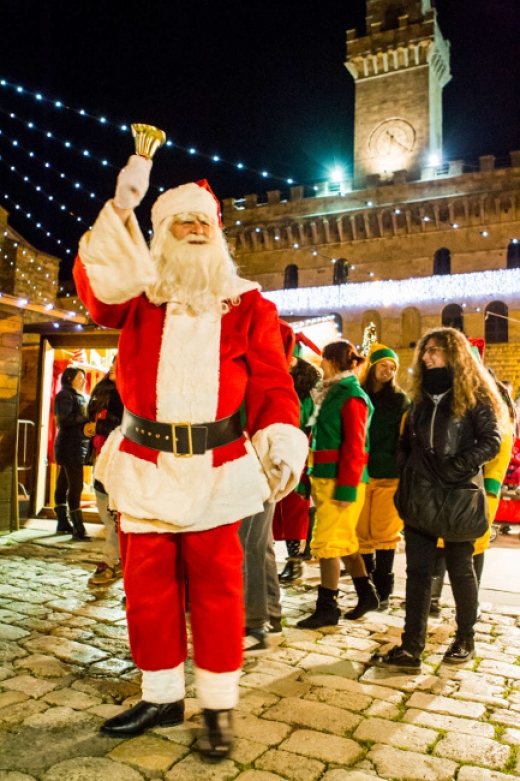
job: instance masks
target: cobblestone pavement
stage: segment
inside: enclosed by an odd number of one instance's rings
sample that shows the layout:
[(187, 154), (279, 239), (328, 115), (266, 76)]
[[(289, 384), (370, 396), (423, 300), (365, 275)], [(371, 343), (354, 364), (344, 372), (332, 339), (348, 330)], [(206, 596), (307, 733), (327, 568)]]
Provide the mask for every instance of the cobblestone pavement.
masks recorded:
[[(235, 723), (236, 741), (231, 758), (218, 765), (205, 764), (196, 750), (200, 716), (192, 685), (192, 669), (187, 665), (188, 692), (186, 722), (182, 726), (152, 730), (140, 737), (124, 741), (100, 736), (98, 729), (103, 720), (134, 704), (140, 699), (139, 674), (132, 663), (127, 642), (121, 582), (94, 592), (85, 586), (101, 542), (74, 544), (41, 532), (22, 532), (0, 539), (0, 781), (137, 781), (141, 779), (239, 781), (373, 781), (374, 777), (391, 781), (502, 781), (520, 776), (520, 763), (517, 754), (520, 743), (520, 608), (483, 605), (477, 629), (477, 659), (458, 669), (440, 663), (454, 625), (452, 605), (444, 605), (441, 618), (430, 620), (428, 642), (420, 675), (398, 676), (367, 666), (370, 655), (377, 649), (385, 650), (398, 642), (403, 623), (402, 595), (393, 597), (390, 612), (369, 614), (363, 619), (318, 631), (296, 629), (295, 621), (314, 605), (317, 568), (307, 566), (305, 581), (284, 589), (284, 632), (275, 638), (268, 654), (246, 662)], [(342, 583), (342, 606), (353, 603), (353, 591), (346, 578)]]

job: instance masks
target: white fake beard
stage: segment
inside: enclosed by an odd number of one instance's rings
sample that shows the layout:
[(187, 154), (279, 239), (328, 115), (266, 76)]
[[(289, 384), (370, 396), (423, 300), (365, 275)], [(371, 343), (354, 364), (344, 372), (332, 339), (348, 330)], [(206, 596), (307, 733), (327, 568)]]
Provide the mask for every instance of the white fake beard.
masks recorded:
[(162, 238), (152, 241), (151, 252), (152, 257), (156, 262), (157, 282), (148, 289), (147, 296), (151, 302), (158, 305), (168, 302), (173, 305), (172, 310), (197, 315), (208, 312), (220, 317), (229, 310), (228, 298), (233, 303), (235, 284), (238, 279), (236, 268), (224, 244), (218, 239), (201, 244), (190, 244), (191, 236), (181, 240), (175, 239), (168, 229)]

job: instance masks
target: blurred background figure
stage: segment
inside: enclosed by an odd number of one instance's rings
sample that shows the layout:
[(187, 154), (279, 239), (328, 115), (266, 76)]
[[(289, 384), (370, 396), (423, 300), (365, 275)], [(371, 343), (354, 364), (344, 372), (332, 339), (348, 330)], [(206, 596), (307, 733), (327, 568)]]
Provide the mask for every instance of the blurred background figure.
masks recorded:
[(360, 380), (374, 407), (374, 413), (369, 428), (370, 448), (368, 463), (369, 482), (367, 486), (364, 505), (357, 526), (357, 533), (360, 549), (368, 574), (371, 578), (378, 593), (381, 609), (387, 609), (394, 582), (393, 568), (395, 552), (403, 525), (394, 504), (394, 497), (398, 482), (397, 451), (403, 420), (410, 403), (406, 395), (396, 383), (396, 374), (399, 364), (398, 355), (383, 344), (373, 343)]
[[(56, 533), (72, 534), (74, 539), (86, 541), (90, 539), (85, 532), (80, 504), (83, 487), (83, 469), (89, 450), (89, 437), (85, 435), (83, 429), (88, 420), (86, 412), (87, 402), (83, 392), (86, 378), (84, 370), (76, 366), (68, 366), (61, 375), (61, 389), (55, 397), (54, 410), (58, 432), (54, 444), (54, 453), (56, 462), (60, 467), (57, 480), (54, 498), (56, 516), (58, 521)], [(70, 523), (67, 515), (67, 504), (70, 512)]]
[[(309, 525), (310, 495), (310, 483), (305, 468), (297, 488), (276, 504), (273, 522), (273, 536), (276, 541), (285, 540), (288, 556), (286, 564), (279, 576), (281, 582), (291, 582), (301, 577), (303, 568), (300, 552), (301, 542), (307, 540)], [(321, 378), (319, 371), (310, 363), (301, 357), (302, 343), (321, 356), (321, 351), (303, 334), (297, 334), (290, 365), (290, 372), (300, 404), (300, 428), (308, 437), (311, 430), (309, 421), (314, 411), (314, 404), (311, 393)]]
[[(88, 413), (89, 421), (84, 427), (84, 433), (91, 438), (90, 463), (94, 466), (96, 458), (108, 436), (116, 427), (120, 425), (123, 413), (123, 405), (116, 386), (116, 358), (110, 370), (105, 376), (94, 388), (88, 406)], [(109, 508), (109, 496), (100, 480), (95, 479), (94, 486), (98, 510), (106, 532), (105, 542), (102, 554), (102, 560), (98, 563), (95, 571), (88, 581), (88, 586), (100, 586), (107, 585), (122, 577), (117, 520), (117, 514)]]

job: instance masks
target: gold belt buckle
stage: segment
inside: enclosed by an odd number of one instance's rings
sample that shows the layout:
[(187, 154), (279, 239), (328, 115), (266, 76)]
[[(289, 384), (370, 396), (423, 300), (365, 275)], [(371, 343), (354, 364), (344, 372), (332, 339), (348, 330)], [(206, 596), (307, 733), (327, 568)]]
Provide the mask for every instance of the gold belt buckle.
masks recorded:
[[(172, 435), (173, 453), (175, 457), (182, 458), (191, 458), (193, 455), (193, 451), (192, 432), (191, 423), (187, 422), (181, 422), (176, 424), (171, 424), (172, 431)], [(177, 443), (176, 428), (181, 427), (187, 427), (188, 442), (189, 452), (185, 454), (183, 453), (178, 453), (177, 448)]]

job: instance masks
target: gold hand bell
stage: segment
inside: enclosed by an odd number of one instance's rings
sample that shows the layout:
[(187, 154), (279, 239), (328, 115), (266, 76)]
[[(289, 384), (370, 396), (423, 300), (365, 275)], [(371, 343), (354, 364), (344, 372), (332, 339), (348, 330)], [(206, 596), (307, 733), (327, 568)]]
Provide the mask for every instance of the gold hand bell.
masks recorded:
[(152, 125), (144, 124), (132, 124), (131, 127), (135, 142), (136, 154), (144, 157), (148, 159), (152, 159), (155, 153), (166, 141), (166, 136), (165, 132)]

